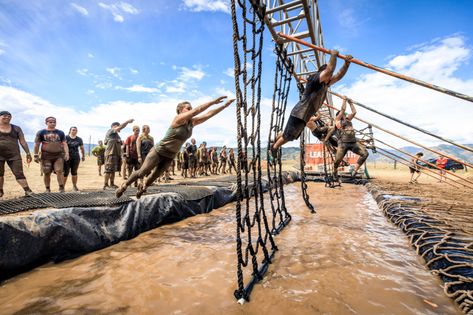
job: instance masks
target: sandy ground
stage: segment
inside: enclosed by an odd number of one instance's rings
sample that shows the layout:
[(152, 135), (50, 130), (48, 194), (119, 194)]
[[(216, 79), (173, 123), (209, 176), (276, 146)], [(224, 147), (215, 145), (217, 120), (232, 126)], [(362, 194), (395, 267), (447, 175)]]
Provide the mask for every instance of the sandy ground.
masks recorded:
[[(404, 165), (398, 166), (395, 170), (392, 164), (368, 163), (367, 165), (369, 173), (372, 178), (371, 182), (377, 185), (387, 193), (419, 197), (427, 199), (432, 206), (432, 210), (426, 209), (428, 211), (445, 212), (445, 215), (454, 218), (456, 213), (460, 213), (473, 216), (473, 189), (454, 184), (457, 188), (443, 182), (439, 184), (438, 179), (422, 174), (418, 180), (418, 184), (409, 184), (410, 176), (408, 169)], [(103, 177), (98, 176), (96, 161), (95, 157), (87, 157), (85, 162), (81, 162), (78, 173), (79, 175), (78, 188), (85, 190), (98, 190), (103, 188)], [(42, 192), (45, 190), (43, 181), (43, 177), (40, 176), (39, 165), (33, 162), (29, 166), (25, 164), (24, 170), (31, 189), (35, 192)], [(23, 191), (20, 186), (16, 183), (8, 167), (6, 167), (4, 190), (5, 194), (4, 199), (8, 199), (23, 196)], [(454, 174), (473, 182), (473, 171), (466, 172), (462, 170)], [(284, 169), (293, 170), (298, 165), (299, 161), (283, 161), (283, 165)], [(51, 187), (52, 191), (57, 191), (58, 187), (55, 176), (52, 176)], [(183, 179), (176, 170), (176, 175), (173, 175), (174, 181), (182, 181)], [(72, 191), (72, 185), (69, 177), (66, 187), (66, 191)], [(117, 186), (123, 182), (123, 177), (116, 177)], [(266, 165), (263, 161), (262, 169), (266, 170)], [(459, 182), (457, 178), (451, 177)], [(216, 177), (212, 176), (205, 179)]]

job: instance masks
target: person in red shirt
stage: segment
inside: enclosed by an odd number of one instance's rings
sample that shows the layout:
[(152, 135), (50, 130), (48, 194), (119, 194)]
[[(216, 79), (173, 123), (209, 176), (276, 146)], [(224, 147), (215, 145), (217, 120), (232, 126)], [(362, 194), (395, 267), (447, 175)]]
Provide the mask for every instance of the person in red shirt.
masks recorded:
[(445, 182), (446, 180), (446, 170), (445, 170), (448, 160), (449, 159), (443, 156), (441, 154), (438, 159), (436, 161), (436, 166), (438, 167), (439, 171), (440, 178), (439, 182), (442, 182), (442, 178)]
[(124, 144), (125, 144), (125, 155), (127, 167), (127, 174), (131, 174), (133, 170), (138, 170), (140, 167), (140, 165), (138, 157), (137, 144), (137, 140), (139, 136), (140, 129), (139, 126), (133, 126), (133, 134), (127, 137)]

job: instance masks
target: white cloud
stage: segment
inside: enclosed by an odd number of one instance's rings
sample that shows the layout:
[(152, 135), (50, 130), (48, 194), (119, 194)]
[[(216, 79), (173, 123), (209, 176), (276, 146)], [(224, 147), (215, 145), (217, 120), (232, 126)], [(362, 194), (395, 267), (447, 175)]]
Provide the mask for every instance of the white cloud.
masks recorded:
[(84, 68), (82, 69), (80, 69), (76, 70), (77, 73), (82, 76), (86, 76), (88, 73), (88, 69)]
[(193, 66), (193, 70), (186, 67), (182, 67), (181, 70), (180, 79), (185, 82), (185, 81), (194, 80), (200, 81), (206, 74), (202, 69), (201, 66)]
[(112, 67), (110, 68), (106, 68), (106, 71), (110, 73), (113, 76), (118, 79), (121, 79), (121, 69), (117, 67)]
[(235, 76), (234, 72), (234, 68), (228, 68), (224, 71), (223, 72), (224, 74), (228, 76), (233, 78)]
[[(196, 83), (204, 78), (207, 74), (203, 70), (201, 65), (193, 65), (192, 68), (184, 67), (178, 67), (174, 64), (171, 68), (175, 70), (180, 69), (179, 73), (176, 79), (170, 81), (164, 82), (160, 82), (158, 85), (159, 87), (164, 89), (166, 93), (182, 93), (192, 91), (191, 89), (195, 86)], [(196, 95), (199, 93), (194, 93), (192, 94)]]
[(131, 68), (129, 68), (130, 73), (134, 75), (138, 74), (140, 72), (138, 70)]
[(92, 58), (90, 59), (94, 58), (94, 55), (92, 53), (89, 53), (87, 54), (88, 58)]
[(151, 87), (147, 87), (140, 85), (136, 85), (135, 83), (135, 85), (128, 87), (121, 87), (117, 86), (116, 89), (126, 90), (131, 92), (144, 93), (158, 93), (159, 91), (159, 89)]
[(183, 8), (194, 12), (209, 11), (215, 12), (220, 11), (226, 13), (230, 13), (230, 0), (183, 0), (182, 5)]
[[(471, 136), (473, 132), (473, 125), (470, 118), (473, 113), (473, 108), (469, 102), (425, 88), (379, 73), (362, 74), (353, 84), (337, 88), (340, 92), (361, 103), (387, 114), (445, 137), (461, 143), (471, 143)], [(393, 57), (388, 61), (388, 65), (398, 72), (468, 95), (473, 95), (473, 77), (463, 78), (455, 77), (455, 71), (471, 59), (471, 50), (466, 46), (463, 38), (459, 36), (452, 36), (417, 48), (409, 54)], [(358, 116), (387, 129), (426, 145), (434, 145), (440, 142), (435, 139), (381, 117), (362, 108), (357, 107)], [(412, 145), (388, 136), (384, 133), (375, 129), (375, 135), (383, 139), (389, 138), (391, 143), (401, 146)], [(338, 97), (333, 98), (340, 104)], [(363, 123), (358, 126), (363, 128)]]
[(100, 82), (96, 84), (95, 87), (99, 89), (109, 89), (113, 87), (113, 85), (109, 82)]
[(101, 2), (100, 1), (99, 6), (108, 11), (110, 11), (115, 21), (120, 23), (124, 22), (124, 14), (130, 14), (135, 15), (139, 13), (139, 10), (130, 4), (125, 2), (120, 2), (113, 4), (106, 4)]
[(85, 8), (76, 4), (77, 3), (70, 3), (71, 7), (82, 15), (84, 16), (88, 16), (89, 14), (88, 10)]
[[(33, 141), (36, 131), (45, 128), (44, 121), (45, 116), (54, 115), (58, 121), (58, 129), (65, 130), (74, 125), (78, 127), (80, 137), (87, 140), (90, 135), (94, 143), (103, 138), (113, 120), (122, 122), (132, 117), (136, 120), (132, 125), (139, 125), (148, 124), (151, 128), (151, 134), (158, 140), (162, 138), (175, 114), (176, 105), (183, 100), (169, 97), (156, 102), (133, 102), (117, 101), (109, 103), (98, 104), (85, 111), (79, 111), (72, 107), (60, 106), (49, 102), (39, 97), (12, 87), (0, 86), (0, 102), (5, 110), (9, 110), (13, 115), (13, 123), (19, 125), (23, 130), (28, 141)], [(222, 121), (229, 122), (235, 122), (233, 106), (206, 122), (203, 126), (196, 127), (193, 135), (199, 142), (205, 140), (211, 145), (221, 145), (225, 139), (234, 139), (236, 123), (228, 123), (222, 124)], [(209, 101), (210, 97), (201, 97), (190, 101), (196, 106)], [(120, 133), (122, 138), (131, 133), (131, 125)]]

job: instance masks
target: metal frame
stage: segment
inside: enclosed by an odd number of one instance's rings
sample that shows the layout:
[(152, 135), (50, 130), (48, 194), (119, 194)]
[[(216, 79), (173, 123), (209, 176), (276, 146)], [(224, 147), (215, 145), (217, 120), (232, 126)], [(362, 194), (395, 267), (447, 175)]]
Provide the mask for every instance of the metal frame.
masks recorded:
[[(270, 32), (274, 41), (280, 44), (282, 44), (287, 53), (287, 58), (291, 60), (294, 70), (293, 74), (298, 83), (304, 82), (307, 77), (318, 69), (321, 65), (325, 63), (325, 54), (319, 51), (308, 48), (298, 43), (284, 39), (277, 33), (281, 33), (298, 38), (311, 43), (317, 46), (324, 47), (324, 42), (318, 4), (318, 0), (261, 0), (266, 6), (264, 21)], [(324, 106), (319, 110), (327, 116), (333, 117), (334, 113), (331, 108)], [(332, 99), (330, 93), (327, 96), (327, 102), (332, 105)], [(306, 139), (310, 140), (310, 133), (304, 132)]]

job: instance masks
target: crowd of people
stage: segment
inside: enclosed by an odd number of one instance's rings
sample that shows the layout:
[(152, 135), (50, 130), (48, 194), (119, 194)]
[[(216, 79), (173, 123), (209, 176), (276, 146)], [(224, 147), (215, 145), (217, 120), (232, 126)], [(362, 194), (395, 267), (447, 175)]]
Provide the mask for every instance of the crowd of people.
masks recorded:
[[(114, 122), (106, 133), (103, 141), (93, 148), (92, 153), (97, 159), (98, 175), (104, 177), (103, 189), (111, 188), (117, 190), (117, 195), (121, 195), (130, 182), (139, 187), (139, 196), (150, 185), (162, 175), (169, 181), (171, 174), (175, 174), (175, 164), (185, 177), (195, 177), (199, 175), (231, 172), (236, 167), (232, 148), (228, 153), (224, 146), (218, 154), (215, 147), (208, 151), (204, 143), (197, 149), (193, 138), (181, 151), (181, 146), (191, 137), (193, 128), (214, 116), (230, 105), (234, 100), (229, 100), (223, 105), (207, 111), (209, 107), (222, 103), (226, 95), (192, 109), (189, 101), (177, 105), (177, 114), (163, 139), (156, 144), (152, 136), (149, 125), (133, 126), (133, 133), (122, 142), (119, 132), (135, 120), (130, 119), (122, 123)], [(26, 161), (29, 165), (32, 161), (40, 164), (40, 172), (43, 177), (45, 192), (51, 192), (51, 175), (55, 174), (60, 192), (64, 192), (68, 177), (71, 175), (72, 191), (78, 191), (78, 171), (80, 163), (86, 159), (83, 140), (78, 136), (78, 128), (74, 126), (70, 127), (68, 134), (56, 128), (57, 118), (50, 116), (45, 118), (45, 128), (37, 132), (35, 138), (33, 156), (30, 151), (21, 128), (11, 123), (12, 115), (9, 111), (0, 111), (0, 199), (3, 195), (5, 163), (9, 166), (18, 184), (24, 189), (25, 196), (33, 193), (29, 186), (23, 171), (23, 162), (20, 150), (20, 145), (26, 154)], [(115, 176), (116, 172), (126, 180), (120, 188), (115, 184)], [(208, 167), (206, 161), (213, 161)], [(216, 164), (214, 155), (218, 158)]]

